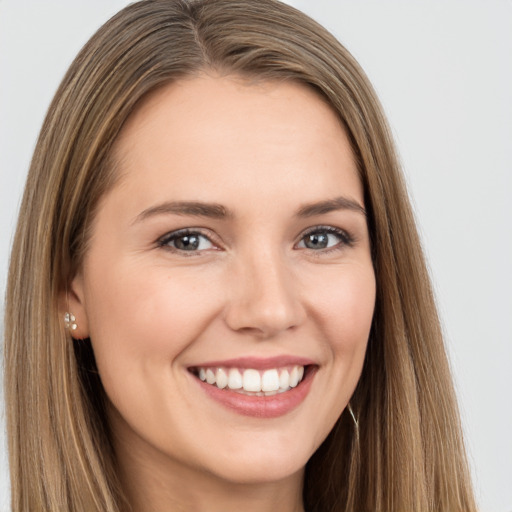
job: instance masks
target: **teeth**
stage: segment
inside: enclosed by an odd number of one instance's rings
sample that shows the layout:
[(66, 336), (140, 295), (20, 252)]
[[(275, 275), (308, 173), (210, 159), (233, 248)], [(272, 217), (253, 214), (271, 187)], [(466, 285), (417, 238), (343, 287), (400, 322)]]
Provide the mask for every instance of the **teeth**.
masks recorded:
[(240, 373), (237, 369), (230, 369), (229, 372), (228, 383), (228, 387), (233, 390), (240, 389), (241, 389), (243, 385), (242, 376)]
[(261, 390), (265, 392), (277, 391), (280, 387), (280, 383), (278, 371), (275, 369), (271, 369), (273, 370), (268, 370), (263, 373), (261, 380)]
[(270, 396), (287, 391), (297, 386), (304, 376), (304, 366), (293, 366), (284, 368), (261, 371), (254, 369), (246, 369), (240, 370), (236, 368), (199, 368), (197, 372), (199, 379), (211, 385), (215, 385), (221, 389), (228, 388), (242, 393), (255, 394), (258, 396)]
[[(289, 384), (292, 388), (297, 386), (299, 379), (297, 367), (293, 367), (292, 371), (290, 373)], [(207, 374), (208, 376), (208, 372), (207, 370)]]
[(216, 385), (221, 389), (225, 388), (228, 384), (228, 375), (224, 369), (223, 368), (219, 368), (216, 373)]
[(216, 383), (216, 376), (214, 372), (210, 369), (207, 369), (206, 372), (206, 381), (208, 384), (212, 384)]
[(279, 387), (282, 389), (286, 389), (290, 387), (289, 382), (289, 373), (287, 369), (284, 369), (281, 373), (279, 377)]
[(253, 369), (246, 369), (243, 374), (243, 389), (246, 391), (258, 392), (261, 391), (261, 377), (258, 371)]

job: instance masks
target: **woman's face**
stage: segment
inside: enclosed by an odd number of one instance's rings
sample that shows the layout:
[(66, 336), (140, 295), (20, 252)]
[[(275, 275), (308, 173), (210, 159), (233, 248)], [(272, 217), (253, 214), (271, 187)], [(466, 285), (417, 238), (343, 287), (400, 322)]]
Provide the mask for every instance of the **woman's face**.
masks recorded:
[(327, 435), (347, 404), (361, 373), (374, 308), (375, 284), (361, 184), (348, 140), (335, 114), (312, 90), (291, 82), (250, 84), (236, 78), (203, 76), (175, 83), (151, 95), (128, 121), (115, 148), (120, 181), (100, 202), (83, 268), (73, 281), (70, 307), (79, 325), (75, 335), (91, 339), (101, 379), (110, 401), (109, 415), (117, 452), (147, 467), (179, 468), (206, 473), (231, 482), (270, 482), (298, 474)]

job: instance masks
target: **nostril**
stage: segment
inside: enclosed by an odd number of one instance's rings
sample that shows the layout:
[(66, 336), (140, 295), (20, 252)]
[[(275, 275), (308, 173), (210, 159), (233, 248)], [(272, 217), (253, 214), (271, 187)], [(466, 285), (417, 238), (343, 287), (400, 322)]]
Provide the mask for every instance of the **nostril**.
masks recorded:
[(270, 338), (284, 331), (296, 329), (302, 322), (305, 316), (299, 303), (280, 304), (276, 303), (266, 303), (254, 301), (241, 304), (240, 303), (231, 305), (225, 318), (226, 322), (231, 329), (238, 332), (257, 336), (258, 337)]
[(250, 258), (244, 260), (244, 265), (235, 269), (230, 284), (230, 295), (226, 307), (225, 321), (231, 329), (238, 332), (267, 338), (300, 325), (306, 316), (302, 302), (296, 288), (297, 283), (290, 274), (288, 262), (278, 261), (280, 256), (266, 252), (257, 255), (253, 253)]

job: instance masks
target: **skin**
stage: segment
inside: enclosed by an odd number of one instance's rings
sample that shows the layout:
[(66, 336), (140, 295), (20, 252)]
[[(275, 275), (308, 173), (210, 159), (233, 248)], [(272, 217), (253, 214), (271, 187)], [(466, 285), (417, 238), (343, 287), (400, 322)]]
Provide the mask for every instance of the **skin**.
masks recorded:
[[(71, 287), (70, 308), (77, 318), (76, 337), (90, 337), (103, 385), (110, 400), (109, 416), (122, 480), (135, 511), (185, 510), (190, 511), (302, 511), (302, 483), (305, 464), (327, 435), (351, 398), (361, 372), (374, 309), (375, 281), (363, 200), (363, 190), (345, 130), (329, 106), (312, 91), (292, 82), (250, 84), (240, 78), (202, 75), (167, 86), (146, 98), (123, 129), (115, 149), (122, 178), (102, 200), (93, 224), (89, 249)], [(246, 356), (265, 357), (289, 355), (311, 358), (317, 368), (308, 395), (298, 407), (278, 418), (258, 418), (241, 415), (208, 397), (188, 368), (205, 362)], [(226, 218), (148, 210), (169, 201), (197, 201), (220, 204), (232, 213)], [(200, 249), (186, 252), (158, 242), (165, 234), (184, 228), (194, 228), (202, 233)], [(360, 210), (343, 207), (303, 217), (296, 214), (305, 205), (341, 197), (360, 206)], [(314, 227), (329, 242), (325, 248), (309, 248), (305, 232)], [(349, 233), (350, 242), (324, 230), (326, 225)]]

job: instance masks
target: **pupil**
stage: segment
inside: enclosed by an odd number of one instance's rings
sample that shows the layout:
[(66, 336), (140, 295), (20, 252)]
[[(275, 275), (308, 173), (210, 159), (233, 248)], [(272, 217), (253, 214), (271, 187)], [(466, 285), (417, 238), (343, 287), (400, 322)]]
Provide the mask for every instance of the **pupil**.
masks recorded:
[(199, 244), (199, 237), (192, 235), (186, 235), (179, 238), (175, 240), (175, 245), (178, 249), (185, 250), (193, 250), (198, 248)]
[(328, 242), (328, 236), (325, 234), (310, 234), (307, 239), (305, 245), (309, 248), (315, 249), (328, 247), (327, 246)]

